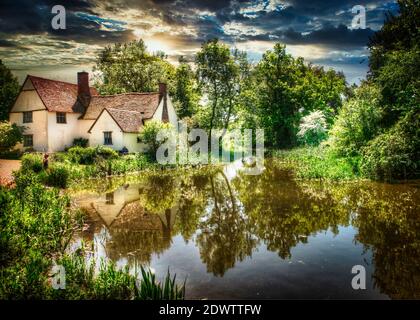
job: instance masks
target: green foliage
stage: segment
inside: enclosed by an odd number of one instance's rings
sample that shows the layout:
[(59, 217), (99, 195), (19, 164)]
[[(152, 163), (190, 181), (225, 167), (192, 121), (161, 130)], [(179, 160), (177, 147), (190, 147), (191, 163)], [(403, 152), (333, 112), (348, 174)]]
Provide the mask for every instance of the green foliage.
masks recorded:
[[(9, 113), (12, 106), (19, 92), (19, 85), (17, 79), (11, 72), (3, 63), (0, 59), (0, 121), (9, 120)], [(2, 139), (3, 133), (2, 131), (0, 134), (0, 139)], [(0, 146), (2, 146), (2, 143), (0, 143)]]
[(37, 153), (32, 153), (34, 154), (29, 153), (22, 156), (21, 163), (21, 167), (23, 171), (32, 171), (36, 173), (42, 172), (43, 168), (43, 162), (42, 155)]
[(134, 155), (128, 155), (115, 159), (111, 160), (110, 164), (111, 168), (112, 175), (122, 175), (131, 172), (136, 172), (151, 167), (152, 165), (147, 155), (140, 153)]
[(148, 53), (144, 40), (140, 40), (122, 44), (118, 43), (107, 47), (101, 51), (97, 59), (94, 69), (99, 75), (96, 82), (97, 87), (101, 94), (111, 94), (131, 92), (155, 92), (159, 82), (165, 82), (170, 85), (169, 90), (172, 92), (171, 84), (175, 71), (174, 67), (168, 62), (163, 54), (156, 53), (152, 54)]
[(185, 60), (181, 58), (180, 63), (176, 70), (175, 74), (174, 87), (174, 94), (173, 96), (174, 106), (177, 112), (178, 117), (182, 119), (186, 117), (190, 117), (196, 113), (198, 107), (199, 97), (198, 89), (194, 73), (190, 65)]
[(57, 163), (49, 166), (49, 168), (48, 168), (43, 176), (43, 181), (46, 185), (54, 187), (63, 188), (63, 189), (67, 187), (68, 185), (70, 174), (69, 170), (66, 166), (62, 164)]
[(22, 132), (23, 134), (23, 128), (19, 127), (15, 124), (11, 124), (7, 121), (1, 121), (0, 124), (0, 155), (10, 153), (15, 146), (15, 145), (22, 142), (23, 137)]
[(375, 83), (381, 88), (382, 97), (382, 107), (384, 111), (384, 117), (383, 126), (388, 127), (394, 124), (403, 116), (408, 112), (420, 105), (420, 80), (418, 75), (420, 74), (420, 45), (415, 48), (407, 51), (399, 50), (386, 53), (383, 58), (383, 65), (376, 73)]
[(415, 47), (420, 43), (420, 30), (418, 26), (418, 22), (420, 18), (420, 4), (418, 0), (398, 0), (397, 2), (399, 6), (399, 14), (394, 16), (388, 13), (387, 18), (382, 28), (373, 35), (370, 39), (369, 48), (371, 52), (370, 59), (369, 57), (370, 76), (374, 78), (381, 72), (380, 70), (386, 63), (385, 55), (390, 52), (394, 51), (403, 50), (403, 51), (410, 50)]
[(288, 151), (278, 151), (274, 152), (274, 156), (280, 159), (285, 167), (293, 169), (298, 178), (309, 179), (322, 179), (338, 180), (353, 179), (359, 177), (359, 166), (360, 158), (359, 156), (343, 158), (342, 157), (338, 157), (333, 153), (328, 151), (326, 147), (321, 145), (317, 147), (311, 147), (299, 148)]
[(112, 149), (112, 148), (101, 146), (99, 146), (95, 148), (95, 150), (97, 157), (100, 157), (104, 159), (113, 159), (118, 158), (118, 152)]
[(86, 148), (78, 146), (74, 146), (67, 150), (67, 155), (69, 160), (74, 163), (79, 164), (89, 165), (94, 164), (96, 160), (101, 159), (114, 159), (118, 157), (118, 153), (114, 150), (108, 147), (99, 146), (95, 147), (86, 147)]
[(148, 152), (151, 157), (155, 160), (157, 150), (162, 143), (156, 140), (158, 133), (162, 130), (168, 130), (172, 129), (172, 125), (169, 123), (164, 123), (158, 120), (149, 120), (145, 125), (141, 131), (139, 137), (143, 143), (145, 143), (149, 148)]
[(140, 282), (140, 286), (139, 299), (144, 300), (182, 300), (185, 295), (185, 283), (181, 288), (175, 283), (176, 277), (171, 278), (169, 270), (165, 279), (163, 285), (159, 285), (157, 281), (154, 273), (141, 267), (142, 281)]
[(304, 144), (311, 145), (317, 145), (323, 140), (327, 137), (327, 125), (326, 120), (324, 114), (320, 111), (313, 111), (308, 115), (302, 118), (300, 124), (298, 134), (297, 132), (298, 141)]
[(236, 96), (235, 87), (237, 85), (239, 73), (239, 68), (228, 46), (219, 42), (217, 38), (204, 43), (199, 51), (196, 55), (197, 74), (201, 90), (208, 96), (210, 107), (204, 109), (202, 114), (197, 118), (201, 119), (200, 127), (207, 128), (211, 131), (216, 126), (227, 128), (231, 117), (234, 101)]
[(384, 180), (390, 180), (410, 177), (414, 178), (419, 177), (420, 171), (420, 112), (418, 108), (409, 113), (388, 131), (378, 136), (370, 142), (362, 151), (363, 156), (361, 167), (363, 173), (370, 178)]
[(84, 148), (88, 147), (89, 139), (83, 138), (77, 138), (73, 140), (73, 146), (78, 146)]
[(258, 106), (257, 113), (260, 119), (260, 123), (265, 130), (265, 136), (268, 137), (266, 144), (273, 147), (290, 147), (296, 145), (296, 134), (301, 116), (315, 110), (321, 110), (330, 118), (341, 105), (341, 95), (345, 90), (345, 81), (343, 75), (330, 70), (326, 72), (321, 68), (305, 65), (302, 58), (294, 59), (291, 55), (286, 53), (286, 47), (278, 42), (272, 50), (266, 52), (256, 67)]
[(366, 145), (369, 140), (379, 133), (382, 114), (379, 104), (380, 100), (380, 95), (378, 87), (366, 84), (355, 90), (355, 96), (345, 103), (338, 116), (330, 132), (330, 137), (329, 142), (334, 152), (341, 156), (354, 156), (360, 153), (361, 148)]
[(93, 164), (96, 156), (97, 155), (96, 150), (97, 149), (92, 147), (84, 148), (79, 146), (75, 146), (67, 150), (67, 155), (69, 160), (74, 163), (81, 164)]
[(420, 4), (418, 0), (398, 0), (399, 10), (399, 15), (394, 15), (388, 14), (385, 22), (382, 28), (374, 34), (370, 41), (369, 46), (371, 54), (369, 61), (369, 78), (379, 86), (383, 97), (381, 104), (383, 105), (384, 113), (383, 126), (387, 128), (393, 125), (398, 121), (408, 112), (416, 108), (420, 103), (419, 93), (420, 91), (420, 81), (418, 75), (420, 71), (420, 29), (417, 24), (420, 18)]

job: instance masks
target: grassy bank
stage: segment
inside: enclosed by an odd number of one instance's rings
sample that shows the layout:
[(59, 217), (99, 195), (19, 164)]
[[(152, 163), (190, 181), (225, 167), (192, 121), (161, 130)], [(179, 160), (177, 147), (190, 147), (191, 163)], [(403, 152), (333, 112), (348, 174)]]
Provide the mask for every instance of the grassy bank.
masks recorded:
[(110, 176), (124, 175), (130, 173), (142, 171), (147, 169), (153, 170), (159, 167), (156, 162), (152, 161), (147, 155), (139, 153), (121, 156), (112, 149), (103, 147), (89, 148), (74, 147), (65, 152), (52, 154), (49, 160), (48, 168), (43, 168), (43, 154), (37, 153), (25, 154), (22, 158), (22, 172), (32, 172), (38, 175), (41, 182), (48, 186), (66, 188), (71, 185), (86, 179)]
[(272, 156), (283, 166), (291, 169), (294, 171), (297, 178), (308, 179), (320, 179), (343, 180), (356, 179), (361, 177), (360, 171), (359, 169), (360, 157), (345, 158), (337, 156), (326, 148), (321, 146), (316, 147), (305, 147), (288, 150), (275, 150), (271, 152)]
[[(153, 274), (139, 267), (139, 273), (131, 274), (127, 268), (119, 269), (112, 263), (102, 262), (100, 266), (96, 266), (93, 262), (88, 262), (83, 246), (75, 252), (70, 252), (69, 247), (76, 232), (81, 231), (84, 223), (84, 216), (77, 208), (73, 208), (69, 199), (65, 196), (61, 195), (58, 189), (44, 187), (41, 175), (28, 171), (17, 172), (15, 179), (16, 187), (12, 189), (0, 188), (0, 299), (182, 299), (184, 295), (184, 287), (176, 286), (175, 279), (168, 274), (163, 283), (158, 283)], [(55, 290), (51, 284), (53, 276), (51, 268), (55, 265), (63, 266), (66, 274), (64, 290)]]

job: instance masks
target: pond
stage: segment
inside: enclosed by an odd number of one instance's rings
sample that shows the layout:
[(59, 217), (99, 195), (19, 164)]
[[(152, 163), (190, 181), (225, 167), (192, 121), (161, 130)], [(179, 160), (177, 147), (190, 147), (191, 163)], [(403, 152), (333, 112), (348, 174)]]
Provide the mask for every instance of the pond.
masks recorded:
[[(95, 259), (112, 259), (120, 266), (129, 265), (131, 269), (140, 264), (148, 266), (161, 278), (170, 270), (181, 283), (186, 278), (186, 299), (243, 299), (314, 298), (359, 299), (420, 298), (420, 183), (388, 184), (364, 181), (336, 182), (295, 180), (290, 172), (275, 160), (266, 160), (264, 172), (259, 176), (246, 175), (235, 164), (221, 169), (214, 168), (166, 171), (143, 174), (137, 177), (127, 177), (100, 181), (71, 194), (75, 202), (89, 214), (89, 228), (83, 235), (84, 240), (91, 244)], [(352, 285), (352, 267), (362, 265), (366, 271), (366, 290), (353, 290)]]

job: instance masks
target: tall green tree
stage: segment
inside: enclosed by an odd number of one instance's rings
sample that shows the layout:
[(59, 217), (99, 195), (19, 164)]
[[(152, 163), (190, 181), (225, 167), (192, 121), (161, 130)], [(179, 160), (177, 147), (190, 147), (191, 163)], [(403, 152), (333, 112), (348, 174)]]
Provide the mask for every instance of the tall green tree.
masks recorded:
[(377, 73), (380, 72), (380, 68), (386, 63), (386, 54), (393, 51), (404, 50), (409, 50), (419, 46), (420, 40), (420, 28), (419, 24), (420, 16), (420, 0), (397, 0), (399, 7), (399, 15), (394, 15), (388, 12), (384, 26), (372, 36), (369, 43), (369, 47), (371, 54), (369, 60), (370, 72), (370, 76), (376, 77)]
[(296, 134), (298, 130), (300, 119), (314, 111), (323, 111), (330, 125), (333, 121), (333, 118), (342, 105), (342, 96), (346, 91), (346, 82), (343, 74), (332, 70), (325, 71), (322, 67), (305, 64), (302, 57), (294, 58), (286, 52), (286, 48), (283, 44), (277, 43), (272, 50), (268, 50), (257, 65), (255, 72), (257, 91), (258, 114), (260, 124), (265, 130), (267, 146), (284, 148), (293, 147), (296, 143)]
[(174, 93), (173, 97), (176, 110), (179, 118), (190, 117), (196, 112), (198, 105), (200, 97), (197, 83), (194, 72), (191, 67), (185, 59), (182, 56), (179, 60), (179, 65), (176, 70), (175, 74), (174, 85)]
[(223, 126), (225, 129), (229, 124), (230, 118), (233, 106), (233, 99), (236, 81), (239, 73), (238, 67), (228, 46), (219, 42), (216, 38), (203, 44), (196, 56), (197, 73), (200, 86), (203, 92), (208, 98), (211, 112), (202, 117), (201, 126), (208, 128), (210, 134), (215, 125)]
[(8, 120), (9, 116), (9, 111), (19, 92), (19, 85), (16, 77), (11, 73), (10, 69), (5, 66), (0, 59), (0, 121), (4, 120)]
[(383, 123), (385, 127), (389, 127), (393, 125), (403, 116), (420, 105), (420, 82), (419, 78), (420, 68), (420, 0), (398, 0), (399, 14), (397, 15), (388, 14), (387, 18), (382, 28), (374, 34), (369, 44), (371, 55), (369, 61), (369, 79), (379, 85), (383, 99), (381, 104), (383, 105), (384, 113)]
[(295, 60), (291, 55), (287, 54), (284, 45), (277, 43), (272, 50), (267, 51), (263, 56), (257, 67), (259, 106), (259, 114), (261, 118), (261, 123), (265, 131), (266, 140), (268, 145), (278, 147), (291, 147), (295, 142), (296, 131), (299, 123), (299, 104), (297, 103), (293, 89), (304, 75), (305, 69), (302, 58)]
[(173, 77), (174, 79), (175, 69), (168, 61), (164, 53), (160, 52), (153, 54), (149, 53), (143, 39), (122, 44), (118, 43), (103, 49), (98, 55), (94, 69), (97, 74), (96, 84), (101, 94), (112, 94), (130, 92), (151, 92), (156, 91), (159, 82), (165, 82), (169, 84), (169, 89), (171, 92)]

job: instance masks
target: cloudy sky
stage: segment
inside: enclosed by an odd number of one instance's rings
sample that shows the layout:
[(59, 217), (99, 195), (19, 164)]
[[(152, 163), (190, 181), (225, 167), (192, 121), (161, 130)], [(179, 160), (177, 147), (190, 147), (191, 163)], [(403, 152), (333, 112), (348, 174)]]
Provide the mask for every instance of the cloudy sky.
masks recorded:
[[(95, 56), (100, 49), (111, 43), (128, 41), (143, 38), (151, 51), (164, 50), (175, 63), (180, 55), (192, 57), (203, 41), (217, 37), (232, 47), (247, 51), (249, 58), (257, 62), (263, 53), (279, 41), (285, 43), (289, 52), (296, 56), (301, 56), (311, 62), (344, 71), (349, 83), (356, 82), (366, 75), (368, 54), (366, 47), (369, 36), (383, 24), (385, 13), (389, 11), (396, 13), (398, 8), (394, 1), (382, 0), (257, 0), (253, 1), (237, 0), (81, 0), (70, 1), (49, 0), (0, 0), (0, 58), (22, 80), (28, 73), (72, 82), (76, 81), (76, 72), (82, 70), (90, 71), (94, 63)], [(55, 14), (51, 13), (52, 6), (62, 4), (66, 9), (66, 30), (52, 30), (51, 21)], [(356, 5), (363, 5), (366, 9), (366, 29), (352, 29), (351, 24), (354, 15), (351, 8)]]

